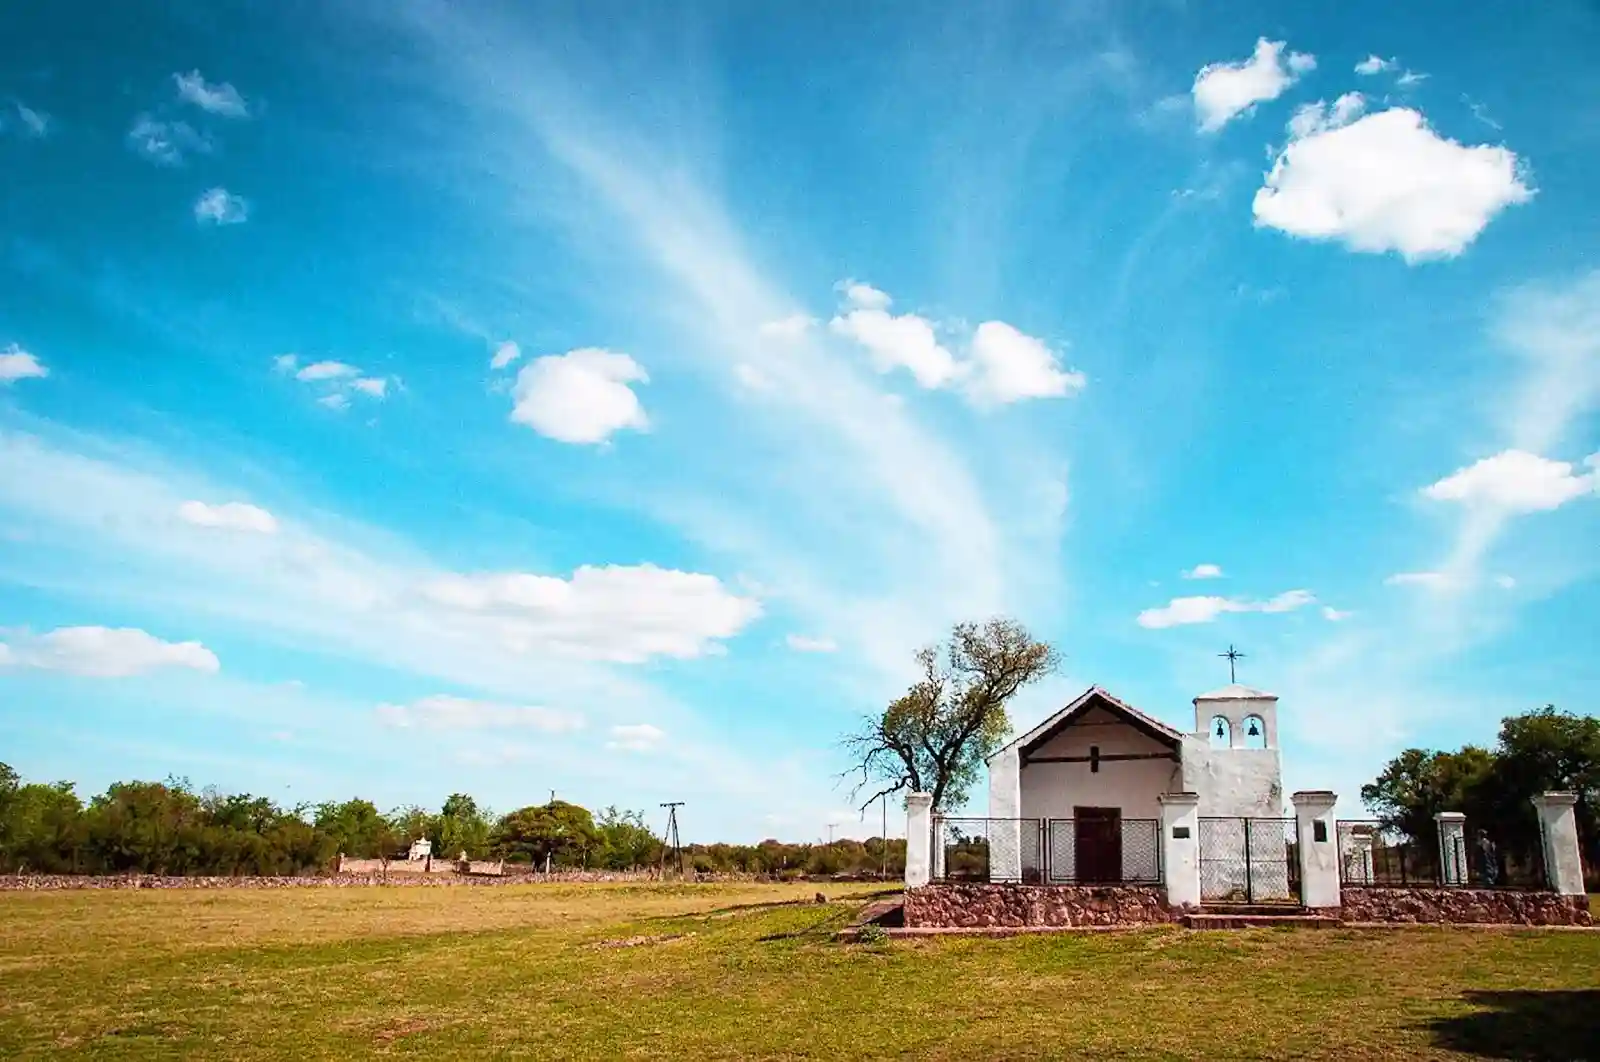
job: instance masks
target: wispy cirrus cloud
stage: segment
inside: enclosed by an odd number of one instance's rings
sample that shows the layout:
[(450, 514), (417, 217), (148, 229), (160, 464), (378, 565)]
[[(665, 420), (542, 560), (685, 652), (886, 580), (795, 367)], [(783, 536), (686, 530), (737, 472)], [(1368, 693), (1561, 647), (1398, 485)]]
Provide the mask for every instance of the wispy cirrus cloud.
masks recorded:
[(1174, 598), (1165, 606), (1143, 610), (1135, 619), (1142, 628), (1155, 629), (1212, 622), (1224, 614), (1245, 613), (1281, 613), (1294, 611), (1315, 603), (1316, 597), (1307, 590), (1297, 589), (1284, 592), (1266, 600), (1221, 597), (1213, 595), (1191, 596)]
[(230, 118), (245, 118), (250, 116), (250, 108), (244, 96), (229, 82), (210, 83), (206, 81), (198, 69), (185, 73), (173, 73), (173, 81), (179, 99), (210, 114)]
[(459, 730), (527, 728), (551, 734), (566, 733), (581, 730), (585, 722), (580, 714), (533, 705), (518, 705), (440, 694), (421, 698), (408, 704), (381, 704), (374, 712), (380, 722), (387, 726), (405, 728), (414, 726), (429, 729)]
[(187, 155), (209, 153), (214, 147), (209, 137), (184, 121), (166, 120), (143, 112), (136, 117), (125, 138), (130, 149), (148, 160), (161, 165), (175, 166), (183, 164)]
[(342, 412), (350, 407), (352, 397), (358, 395), (365, 399), (383, 402), (397, 382), (393, 377), (366, 375), (362, 369), (354, 365), (334, 359), (323, 359), (303, 363), (299, 354), (290, 353), (273, 357), (272, 364), (277, 373), (290, 376), (300, 383), (309, 387), (316, 396), (316, 402), (326, 408)]
[(215, 187), (202, 193), (195, 202), (193, 212), (197, 222), (217, 226), (227, 226), (245, 223), (249, 218), (251, 210), (249, 202), (242, 197), (221, 187)]
[(48, 368), (37, 356), (14, 343), (0, 350), (0, 386), (11, 384), (19, 380), (44, 378), (49, 375)]

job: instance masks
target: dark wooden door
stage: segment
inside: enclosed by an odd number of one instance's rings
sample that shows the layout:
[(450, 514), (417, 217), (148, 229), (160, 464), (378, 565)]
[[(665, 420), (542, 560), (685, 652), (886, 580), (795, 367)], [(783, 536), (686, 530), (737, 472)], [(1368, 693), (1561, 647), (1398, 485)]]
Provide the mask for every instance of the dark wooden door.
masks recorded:
[(1088, 883), (1113, 883), (1121, 881), (1122, 873), (1121, 812), (1119, 808), (1074, 807), (1076, 863), (1078, 881)]

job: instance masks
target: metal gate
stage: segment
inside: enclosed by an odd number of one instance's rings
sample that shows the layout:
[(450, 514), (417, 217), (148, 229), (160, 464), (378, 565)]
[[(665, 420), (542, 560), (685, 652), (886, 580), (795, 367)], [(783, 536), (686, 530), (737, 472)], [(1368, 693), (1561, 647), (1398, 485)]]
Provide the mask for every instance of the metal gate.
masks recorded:
[(1301, 902), (1295, 818), (1206, 818), (1199, 818), (1199, 860), (1201, 901), (1257, 904), (1270, 903), (1296, 903)]

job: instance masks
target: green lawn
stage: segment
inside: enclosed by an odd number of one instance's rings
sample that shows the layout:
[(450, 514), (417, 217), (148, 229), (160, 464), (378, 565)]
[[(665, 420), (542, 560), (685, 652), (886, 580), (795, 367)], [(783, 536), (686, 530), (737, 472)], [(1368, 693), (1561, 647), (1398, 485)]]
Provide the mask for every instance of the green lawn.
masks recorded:
[(813, 885), (306, 889), (254, 891), (0, 893), (0, 1058), (347, 1058), (360, 1056), (591, 1059), (646, 1058), (1169, 1059), (1600, 1058), (1600, 933), (1459, 930), (1191, 932), (1173, 929), (996, 940), (945, 938), (849, 946), (830, 939), (865, 895), (858, 887), (828, 888), (832, 904), (770, 905), (815, 893)]

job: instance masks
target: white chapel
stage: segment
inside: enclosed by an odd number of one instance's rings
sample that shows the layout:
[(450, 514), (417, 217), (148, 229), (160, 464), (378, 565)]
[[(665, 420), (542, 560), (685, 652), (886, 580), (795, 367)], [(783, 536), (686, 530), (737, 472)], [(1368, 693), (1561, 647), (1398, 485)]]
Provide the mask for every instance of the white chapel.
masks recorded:
[[(989, 824), (994, 876), (1027, 879), (1032, 865), (1046, 864), (1079, 880), (1122, 880), (1138, 876), (1137, 863), (1148, 858), (1150, 875), (1156, 875), (1156, 829), (1163, 795), (1198, 794), (1198, 816), (1205, 819), (1280, 821), (1285, 815), (1280, 753), (1277, 740), (1277, 695), (1234, 683), (1193, 699), (1195, 730), (1184, 733), (1144, 713), (1096, 685), (989, 757)], [(1032, 843), (1025, 834), (1027, 819), (1049, 824), (1040, 840)], [(1148, 843), (1137, 826), (1150, 823)]]

